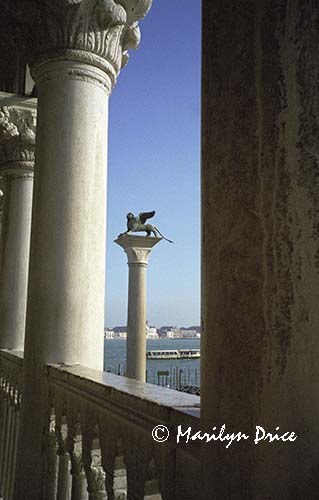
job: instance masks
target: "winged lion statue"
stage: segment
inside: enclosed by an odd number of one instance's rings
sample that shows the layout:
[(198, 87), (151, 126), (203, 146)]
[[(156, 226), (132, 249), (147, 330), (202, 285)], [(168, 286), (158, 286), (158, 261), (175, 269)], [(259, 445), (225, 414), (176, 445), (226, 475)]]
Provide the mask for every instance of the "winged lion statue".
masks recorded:
[(155, 237), (160, 237), (173, 244), (173, 242), (165, 237), (159, 230), (155, 225), (145, 223), (146, 221), (154, 216), (156, 212), (154, 211), (150, 212), (142, 212), (136, 216), (130, 212), (126, 215), (127, 221), (127, 231), (123, 233), (119, 234), (118, 238), (119, 237), (123, 236), (132, 232), (140, 232), (145, 231), (147, 236), (151, 236), (152, 232)]

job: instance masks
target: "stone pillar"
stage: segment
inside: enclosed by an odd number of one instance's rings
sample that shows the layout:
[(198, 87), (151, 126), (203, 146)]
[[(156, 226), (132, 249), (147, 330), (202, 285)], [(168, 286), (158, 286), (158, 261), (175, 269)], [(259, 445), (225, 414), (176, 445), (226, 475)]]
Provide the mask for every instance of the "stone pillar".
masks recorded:
[(35, 140), (36, 100), (18, 97), (8, 94), (0, 93), (0, 174), (2, 178), (3, 192), (0, 257), (0, 348), (23, 350), (25, 331), (30, 238)]
[(38, 92), (38, 114), (34, 192), (24, 367), (17, 475), (14, 500), (41, 500), (42, 441), (48, 421), (48, 391), (43, 367), (45, 363), (76, 363), (97, 369), (103, 370), (106, 190), (108, 97), (120, 71), (128, 59), (127, 49), (138, 47), (140, 34), (137, 22), (150, 8), (151, 0), (123, 0), (120, 4), (110, 0), (81, 0), (57, 2), (32, 0), (21, 4), (17, 16), (25, 35), (25, 40), (31, 71)]
[(115, 242), (123, 248), (128, 257), (129, 275), (128, 298), (127, 342), (126, 369), (126, 375), (130, 378), (145, 382), (146, 378), (146, 270), (148, 263), (148, 258), (152, 248), (162, 239), (160, 238), (130, 235), (126, 235), (118, 238)]
[(0, 177), (0, 263), (1, 261), (1, 246), (2, 248), (1, 241), (1, 237), (2, 223), (3, 205), (3, 201), (4, 191), (3, 193), (4, 188), (3, 184), (4, 184), (3, 178)]
[[(202, 345), (201, 407), (202, 428), (211, 432), (225, 424), (227, 433), (246, 432), (251, 439), (232, 443), (227, 450), (221, 441), (202, 445), (202, 499), (264, 500), (269, 499), (294, 500), (318, 497), (319, 440), (318, 414), (319, 400), (316, 382), (319, 378), (319, 278), (319, 250), (318, 237), (319, 191), (318, 174), (319, 115), (318, 96), (319, 64), (317, 58), (319, 30), (314, 28), (318, 19), (318, 10), (311, 1), (293, 2), (231, 0), (219, 1), (203, 0), (202, 121)], [(298, 438), (293, 442), (254, 442), (257, 425), (272, 433), (296, 432)]]

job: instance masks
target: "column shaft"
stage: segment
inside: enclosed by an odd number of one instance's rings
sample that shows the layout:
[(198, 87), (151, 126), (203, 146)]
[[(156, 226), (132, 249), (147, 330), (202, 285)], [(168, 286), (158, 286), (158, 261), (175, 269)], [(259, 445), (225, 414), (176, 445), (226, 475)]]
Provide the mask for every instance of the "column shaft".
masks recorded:
[(0, 348), (22, 350), (24, 345), (27, 295), (32, 202), (36, 115), (36, 100), (0, 92), (0, 166), (1, 188), (4, 194), (1, 203), (0, 264)]
[[(43, 363), (76, 363), (96, 369), (103, 370), (103, 341), (104, 319), (106, 186), (107, 148), (108, 93), (102, 86), (96, 85), (93, 76), (104, 78), (102, 71), (94, 70), (92, 79), (68, 78), (70, 62), (60, 61), (46, 66), (43, 80), (38, 77), (38, 122), (30, 262), (29, 285), (21, 417), (21, 429), (19, 441), (19, 459), (23, 461), (15, 491), (16, 499), (38, 499), (40, 494), (42, 437), (47, 415), (47, 388), (43, 370)], [(76, 71), (91, 74), (90, 67), (76, 63)]]
[(1, 348), (10, 349), (23, 349), (24, 344), (26, 309), (29, 258), (33, 180), (33, 175), (8, 175), (6, 181), (4, 203), (2, 219), (2, 255), (0, 272), (1, 276), (0, 299), (0, 322), (1, 326), (0, 341)]
[[(56, 362), (79, 363), (92, 368), (103, 369), (104, 288), (107, 144), (108, 98), (105, 89), (89, 81), (67, 77), (69, 63), (62, 61), (48, 64), (45, 70), (49, 76), (38, 83), (38, 116), (36, 160), (36, 171), (34, 189), (33, 229), (31, 242), (26, 354), (27, 361), (30, 356), (40, 362)], [(90, 67), (76, 63), (76, 71), (89, 71)]]
[(127, 340), (127, 362), (126, 373), (128, 377), (133, 378), (142, 382), (146, 381), (146, 270), (148, 262), (148, 258), (152, 248), (162, 239), (155, 237), (136, 236), (131, 234), (119, 235), (115, 243), (122, 247), (126, 253), (128, 258), (129, 274), (128, 301)]
[(4, 191), (4, 180), (1, 176), (0, 178), (0, 261), (1, 263), (2, 249), (2, 229), (3, 211), (3, 203)]
[(151, 0), (127, 0), (123, 2), (84, 0), (58, 2), (30, 0), (27, 4), (18, 6), (15, 17), (21, 21), (21, 34), (24, 38), (28, 60), (38, 93), (38, 117), (32, 223), (25, 349), (17, 471), (15, 485), (14, 500), (42, 500), (43, 485), (44, 439), (48, 430), (50, 410), (48, 383), (44, 369), (46, 363), (75, 363), (99, 370), (103, 370), (103, 350), (105, 265), (106, 178), (107, 150), (108, 97), (121, 69), (128, 61), (128, 49), (138, 47), (140, 36), (138, 21), (146, 15), (151, 6)]
[(129, 263), (129, 279), (128, 302), (127, 342), (126, 375), (130, 378), (145, 382), (146, 376), (146, 288), (146, 272), (147, 264), (139, 263)]

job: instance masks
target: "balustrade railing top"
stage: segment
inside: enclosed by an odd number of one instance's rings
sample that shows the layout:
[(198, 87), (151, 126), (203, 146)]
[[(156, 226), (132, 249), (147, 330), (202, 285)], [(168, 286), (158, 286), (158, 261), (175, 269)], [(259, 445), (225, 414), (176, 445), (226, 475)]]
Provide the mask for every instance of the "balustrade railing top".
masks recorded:
[(6, 378), (10, 379), (11, 383), (20, 383), (21, 381), (23, 361), (23, 351), (8, 350), (0, 349), (0, 374), (5, 376)]
[(193, 395), (172, 390), (166, 388), (140, 382), (124, 377), (100, 371), (89, 369), (79, 365), (47, 365), (49, 382), (66, 390), (71, 390), (79, 396), (84, 396), (93, 399), (98, 400), (99, 404), (107, 408), (117, 404), (124, 404), (129, 408), (139, 408), (143, 413), (144, 418), (148, 415), (150, 418), (153, 413), (156, 419), (160, 417), (167, 419), (172, 413), (172, 409), (180, 410), (192, 416), (197, 420), (199, 416), (200, 401), (200, 397)]

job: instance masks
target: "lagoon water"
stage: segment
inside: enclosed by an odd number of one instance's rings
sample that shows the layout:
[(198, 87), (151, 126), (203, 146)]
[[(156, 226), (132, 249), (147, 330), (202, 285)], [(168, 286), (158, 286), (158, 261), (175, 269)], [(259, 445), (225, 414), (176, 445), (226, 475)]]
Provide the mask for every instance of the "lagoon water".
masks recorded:
[[(165, 377), (160, 380), (161, 385), (169, 385), (174, 386), (176, 383), (176, 371), (182, 385), (188, 384), (200, 386), (200, 359), (192, 359), (180, 360), (176, 359), (166, 360), (147, 360), (147, 380), (151, 383), (158, 383), (158, 371), (169, 371), (171, 375), (166, 379)], [(123, 375), (125, 371), (126, 353), (126, 339), (106, 339), (104, 342), (104, 370)], [(200, 339), (147, 339), (147, 350), (184, 349), (200, 349)]]

